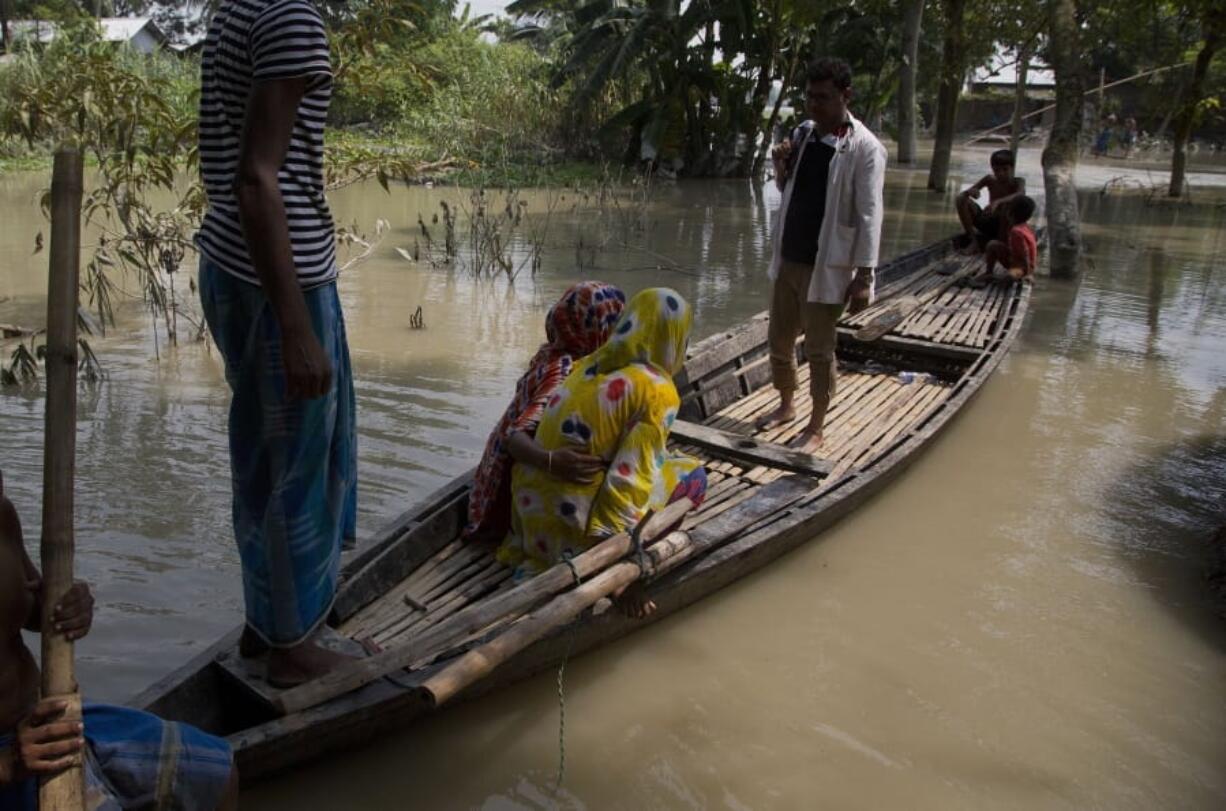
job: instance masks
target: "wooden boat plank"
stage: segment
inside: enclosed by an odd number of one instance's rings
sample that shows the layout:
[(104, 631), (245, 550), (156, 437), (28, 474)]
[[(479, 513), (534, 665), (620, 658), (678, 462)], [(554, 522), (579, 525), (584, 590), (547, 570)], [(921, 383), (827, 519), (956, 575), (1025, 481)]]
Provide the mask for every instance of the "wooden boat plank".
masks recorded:
[(351, 574), (348, 582), (361, 586), (341, 588), (334, 609), (335, 615), (342, 621), (383, 593), (437, 551), (440, 546), (448, 542), (464, 524), (467, 514), (467, 490), (465, 485), (460, 493), (453, 496), (404, 535), (401, 542), (386, 546), (365, 565)]
[(690, 445), (698, 447), (717, 457), (755, 466), (765, 466), (816, 477), (827, 475), (830, 469), (828, 465), (808, 454), (801, 453), (751, 436), (734, 434), (698, 424), (677, 420), (670, 430), (670, 435)]
[(981, 290), (973, 291), (974, 295), (969, 295), (963, 298), (965, 310), (962, 315), (947, 333), (940, 338), (944, 342), (966, 346), (973, 346), (973, 337), (976, 326), (985, 313), (990, 311), (999, 288), (995, 284)]
[(402, 513), (382, 525), (369, 542), (360, 544), (345, 560), (342, 569), (342, 579), (348, 579), (354, 576), (392, 545), (400, 542), (404, 534), (417, 526), (429, 515), (437, 511), (440, 503), (446, 503), (466, 492), (471, 484), (475, 472), (475, 468), (454, 477), (439, 488), (427, 494)]

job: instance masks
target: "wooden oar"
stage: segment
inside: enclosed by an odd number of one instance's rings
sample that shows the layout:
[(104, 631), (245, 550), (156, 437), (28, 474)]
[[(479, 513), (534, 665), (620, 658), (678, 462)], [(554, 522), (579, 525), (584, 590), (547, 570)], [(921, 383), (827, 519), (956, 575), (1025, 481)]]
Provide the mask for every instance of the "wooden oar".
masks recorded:
[[(370, 682), (445, 651), (503, 618), (529, 610), (543, 600), (574, 585), (576, 575), (585, 580), (631, 552), (634, 542), (630, 533), (621, 533), (600, 543), (566, 563), (561, 563), (508, 591), (466, 608), (405, 643), (367, 658), (348, 663), (313, 681), (281, 692), (274, 701), (276, 710), (283, 714), (303, 710), (363, 686)], [(682, 499), (653, 515), (640, 526), (638, 534), (641, 543), (650, 544), (694, 508), (689, 499)]]
[[(53, 616), (56, 606), (72, 586), (75, 542), (73, 528), (77, 374), (77, 321), (82, 183), (82, 156), (76, 149), (60, 149), (55, 153), (51, 194), (51, 226), (47, 332), (45, 362), (46, 388), (44, 474), (41, 551), (43, 585), (41, 628), (41, 697), (60, 700), (69, 703), (63, 720), (81, 720), (81, 702), (74, 671), (74, 644), (55, 628)], [(82, 766), (78, 763), (41, 781), (38, 806), (45, 811), (80, 811), (84, 806)]]
[(920, 308), (939, 297), (947, 289), (975, 271), (977, 262), (970, 257), (963, 268), (948, 276), (936, 286), (918, 295), (903, 296), (893, 301), (887, 309), (875, 316), (853, 333), (854, 339), (865, 342), (873, 341), (882, 337)]

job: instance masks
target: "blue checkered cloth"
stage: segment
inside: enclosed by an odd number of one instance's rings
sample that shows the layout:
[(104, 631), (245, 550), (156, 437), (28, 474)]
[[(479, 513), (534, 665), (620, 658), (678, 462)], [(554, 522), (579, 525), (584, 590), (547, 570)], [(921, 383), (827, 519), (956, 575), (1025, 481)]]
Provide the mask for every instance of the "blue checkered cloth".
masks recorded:
[[(84, 761), (85, 811), (123, 811), (127, 809), (163, 809), (167, 811), (214, 811), (222, 798), (232, 771), (232, 750), (227, 742), (189, 725), (165, 721), (148, 713), (119, 706), (86, 704), (83, 709), (86, 744)], [(0, 811), (38, 811), (38, 780), (32, 777), (0, 788)], [(0, 735), (0, 750), (13, 745), (13, 734)]]
[(271, 645), (284, 647), (300, 643), (324, 622), (335, 598), (342, 542), (356, 536), (356, 406), (345, 326), (335, 281), (303, 291), (311, 322), (333, 367), (332, 389), (326, 396), (311, 400), (287, 400), (279, 327), (262, 288), (233, 276), (202, 257), (198, 282), (206, 321), (225, 361), (226, 377), (233, 394), (229, 418), (234, 528), (242, 564), (247, 624)]

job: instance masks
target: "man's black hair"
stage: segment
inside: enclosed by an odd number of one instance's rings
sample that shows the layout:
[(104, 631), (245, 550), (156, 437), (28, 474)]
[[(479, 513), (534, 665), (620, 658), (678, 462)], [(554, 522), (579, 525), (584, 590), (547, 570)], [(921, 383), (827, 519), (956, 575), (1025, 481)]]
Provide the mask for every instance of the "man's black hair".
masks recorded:
[(1007, 149), (1002, 149), (993, 152), (990, 157), (990, 165), (994, 167), (997, 166), (1015, 166), (1015, 157), (1012, 151)]
[(1014, 199), (1010, 205), (1010, 212), (1015, 223), (1019, 224), (1027, 222), (1033, 215), (1036, 209), (1036, 203), (1031, 197), (1023, 195)]
[(806, 78), (807, 82), (831, 81), (838, 90), (846, 90), (850, 88), (852, 83), (851, 69), (847, 62), (841, 59), (833, 57), (822, 57), (811, 62), (807, 69)]

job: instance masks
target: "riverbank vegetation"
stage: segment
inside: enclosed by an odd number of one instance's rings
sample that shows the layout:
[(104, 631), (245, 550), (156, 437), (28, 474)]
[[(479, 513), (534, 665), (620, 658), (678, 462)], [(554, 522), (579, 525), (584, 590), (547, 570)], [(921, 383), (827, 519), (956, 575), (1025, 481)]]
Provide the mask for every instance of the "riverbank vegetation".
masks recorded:
[[(1002, 52), (1011, 55), (997, 67), (1041, 61), (1052, 65), (1051, 5), (1044, 0), (856, 0), (515, 0), (499, 18), (474, 17), (456, 0), (320, 0), (319, 7), (331, 32), (336, 88), (329, 124), (350, 145), (462, 172), (474, 166), (501, 166), (530, 180), (549, 182), (549, 167), (616, 163), (690, 177), (742, 177), (765, 171), (765, 148), (779, 124), (792, 123), (801, 109), (800, 82), (806, 61), (815, 53), (842, 55), (854, 68), (857, 115), (892, 140), (907, 140), (913, 126), (937, 134), (932, 185), (941, 187), (956, 132), (975, 123), (958, 112), (968, 99), (988, 103), (1009, 88), (967, 85), (969, 73)], [(1097, 113), (1117, 112), (1137, 118), (1140, 129), (1170, 143), (1175, 155), (1199, 133), (1211, 141), (1226, 136), (1226, 113), (1220, 106), (1226, 72), (1218, 53), (1225, 33), (1220, 6), (1207, 0), (1143, 0), (1139, 7), (1080, 0), (1074, 5), (1083, 44), (1078, 63), (1086, 87), (1168, 65), (1182, 65), (1092, 101)], [(72, 0), (5, 0), (11, 19), (47, 18), (60, 32), (49, 45), (17, 22), (4, 26), (7, 56), (0, 69), (0, 159), (13, 166), (47, 154), (46, 144), (28, 138), (42, 113), (33, 90), (63, 90), (66, 71), (90, 84), (89, 71), (106, 61), (98, 51), (86, 54), (90, 13), (153, 13), (163, 28), (179, 36), (201, 36), (210, 4), (155, 5), (144, 0), (78, 4)], [(199, 57), (193, 48), (139, 55), (109, 44), (109, 71), (168, 92), (159, 98), (187, 123), (194, 114)], [(1050, 91), (1022, 88), (1019, 110)]]
[[(767, 171), (769, 143), (803, 115), (801, 88), (805, 64), (815, 54), (841, 55), (853, 66), (856, 113), (873, 129), (901, 146), (901, 162), (914, 162), (917, 131), (936, 133), (928, 185), (944, 192), (954, 142), (972, 121), (959, 118), (970, 71), (1005, 52), (1026, 66), (1033, 58), (1054, 66), (1059, 90), (1046, 170), (1053, 232), (1070, 245), (1061, 266), (1076, 266), (1076, 205), (1070, 173), (1097, 120), (1109, 112), (1130, 113), (1155, 144), (1170, 136), (1172, 152), (1171, 196), (1184, 193), (1186, 156), (1197, 133), (1209, 141), (1226, 137), (1226, 113), (1219, 104), (1226, 77), (1221, 54), (1226, 12), (1209, 0), (1143, 0), (1126, 8), (1100, 0), (635, 0), (514, 0), (503, 18), (475, 17), (453, 0), (317, 0), (330, 34), (335, 81), (326, 164), (330, 189), (358, 182), (459, 182), (473, 187), (476, 202), (487, 189), (545, 185), (581, 187), (591, 199), (609, 199), (611, 177), (758, 177)], [(200, 324), (178, 304), (185, 291), (174, 281), (206, 202), (195, 176), (199, 60), (197, 48), (161, 48), (148, 55), (106, 39), (93, 14), (150, 13), (175, 37), (201, 36), (212, 2), (162, 5), (145, 1), (3, 0), (0, 4), (0, 167), (39, 166), (62, 141), (80, 144), (95, 172), (84, 214), (102, 234), (82, 275), (85, 298), (100, 330), (112, 323), (116, 270), (134, 275), (161, 341), (201, 335)], [(538, 263), (543, 237), (525, 226), (516, 209), (501, 219), (477, 202), (461, 211), (478, 274), (512, 278)], [(1085, 97), (1092, 113), (1081, 116), (1082, 87), (1164, 66), (1129, 93)], [(1028, 87), (1025, 68), (1019, 69), (1011, 118), (1014, 143), (1027, 128), (1021, 113), (1052, 94)], [(355, 261), (370, 254), (386, 229), (376, 223), (338, 231)], [(432, 264), (472, 258), (444, 248), (422, 247)], [(29, 376), (33, 363), (9, 363), (8, 380)], [(514, 240), (525, 240), (530, 260), (508, 258)], [(971, 86), (971, 99), (1009, 91)], [(31, 18), (47, 20), (54, 28), (30, 29)]]

